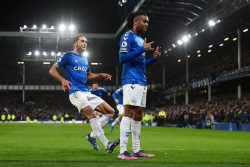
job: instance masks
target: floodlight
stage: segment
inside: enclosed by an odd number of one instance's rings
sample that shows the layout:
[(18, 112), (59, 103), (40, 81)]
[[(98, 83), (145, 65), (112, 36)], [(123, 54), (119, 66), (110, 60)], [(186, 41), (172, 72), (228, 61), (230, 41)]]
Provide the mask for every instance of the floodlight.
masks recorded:
[(182, 40), (185, 44), (186, 43), (189, 41), (189, 37), (186, 35), (185, 34), (182, 38)]
[(43, 51), (42, 55), (43, 53), (43, 56), (47, 56), (47, 55), (46, 51)]
[(178, 40), (177, 43), (178, 45), (182, 45), (183, 43), (183, 41), (182, 40)]
[(45, 24), (43, 24), (42, 27), (42, 29), (47, 29), (47, 25)]
[(41, 53), (37, 50), (34, 52), (35, 56), (39, 56), (40, 54)]
[(65, 31), (66, 29), (66, 28), (65, 24), (60, 24), (59, 27), (59, 31)]
[(216, 25), (214, 24), (216, 24), (214, 20), (209, 20), (208, 23), (209, 26), (212, 27)]
[(75, 31), (75, 25), (71, 24), (70, 26), (69, 24), (69, 30), (71, 31)]

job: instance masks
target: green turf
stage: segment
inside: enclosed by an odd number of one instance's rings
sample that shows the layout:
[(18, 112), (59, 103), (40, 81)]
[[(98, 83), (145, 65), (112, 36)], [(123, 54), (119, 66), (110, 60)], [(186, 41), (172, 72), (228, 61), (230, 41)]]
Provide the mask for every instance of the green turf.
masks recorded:
[[(144, 167), (155, 166), (159, 167), (163, 166), (172, 167), (207, 167), (250, 166), (250, 133), (238, 132), (231, 132), (204, 130), (168, 128), (152, 127), (143, 127), (141, 140), (142, 148), (147, 152), (156, 154), (156, 158), (152, 159), (142, 159), (132, 162), (118, 160), (117, 158), (119, 147), (111, 154), (106, 153), (104, 148), (99, 141), (101, 151), (97, 152), (93, 151), (89, 144), (84, 138), (86, 134), (90, 131), (90, 126), (87, 124), (76, 125), (78, 124), (16, 124), (0, 123), (0, 166), (14, 166), (18, 167), (37, 166), (56, 166), (60, 167), (67, 166), (75, 167), (84, 166), (92, 167), (96, 166), (113, 167), (113, 166), (126, 167), (139, 166)], [(117, 126), (113, 135), (109, 134), (108, 127), (106, 130), (106, 136), (112, 140), (116, 139), (119, 135)], [(131, 152), (131, 140), (129, 143), (129, 149)]]

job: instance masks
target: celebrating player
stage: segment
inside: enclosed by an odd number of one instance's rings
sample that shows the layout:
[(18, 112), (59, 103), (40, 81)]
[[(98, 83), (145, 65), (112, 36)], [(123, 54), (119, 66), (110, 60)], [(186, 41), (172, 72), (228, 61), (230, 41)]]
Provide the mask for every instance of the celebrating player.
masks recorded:
[[(111, 142), (107, 139), (101, 126), (99, 120), (94, 113), (94, 109), (95, 110), (104, 114), (114, 114), (114, 109), (103, 100), (101, 98), (90, 93), (86, 84), (87, 80), (99, 79), (110, 80), (112, 76), (106, 73), (100, 73), (96, 74), (91, 72), (87, 59), (81, 54), (86, 51), (87, 45), (87, 38), (82, 35), (79, 35), (74, 38), (74, 51), (63, 54), (54, 64), (49, 71), (50, 75), (57, 80), (60, 81), (64, 90), (69, 92), (69, 98), (71, 103), (78, 109), (82, 116), (85, 116), (89, 121), (94, 135), (98, 136), (101, 141), (106, 149), (107, 153), (111, 153), (115, 147), (119, 144), (119, 139), (113, 142)], [(92, 145), (95, 150), (98, 150), (99, 148), (96, 143), (96, 139), (90, 136), (89, 137), (89, 141)], [(67, 80), (58, 73), (58, 69), (62, 67), (66, 71), (67, 75)]]
[[(143, 110), (146, 106), (147, 83), (146, 78), (146, 66), (147, 66), (155, 62), (157, 58), (161, 55), (160, 49), (158, 46), (155, 50), (152, 46), (153, 42), (148, 42), (141, 37), (146, 31), (149, 23), (149, 19), (146, 12), (142, 11), (138, 11), (130, 14), (127, 21), (129, 30), (122, 35), (120, 42), (119, 60), (123, 67), (122, 76), (123, 100), (124, 109), (125, 109), (120, 126), (120, 153), (118, 156), (119, 159), (124, 160), (136, 160), (137, 157), (152, 158), (156, 155), (147, 154), (142, 151), (140, 147), (141, 125), (142, 118), (143, 114)], [(133, 155), (129, 154), (127, 150), (128, 136), (132, 131), (132, 145)], [(154, 51), (153, 56), (147, 59), (145, 57), (147, 51)]]

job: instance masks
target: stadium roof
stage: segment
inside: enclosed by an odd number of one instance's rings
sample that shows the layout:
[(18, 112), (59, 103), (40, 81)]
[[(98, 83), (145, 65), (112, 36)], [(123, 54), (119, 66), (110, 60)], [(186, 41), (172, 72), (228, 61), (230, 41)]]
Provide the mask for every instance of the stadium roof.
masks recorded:
[(174, 40), (177, 40), (178, 36), (179, 36), (185, 33), (193, 33), (203, 29), (206, 26), (209, 19), (218, 19), (222, 20), (230, 15), (243, 8), (250, 4), (249, 0), (187, 0), (148, 0), (143, 3), (140, 9), (148, 11), (150, 18), (150, 25), (149, 27), (150, 35), (160, 38), (161, 36), (160, 43), (167, 43)]
[[(170, 46), (174, 42), (184, 33), (188, 32), (193, 33), (202, 29), (207, 23), (208, 19), (213, 18), (222, 20), (227, 19), (227, 23), (222, 26), (229, 26), (234, 29), (240, 24), (249, 24), (250, 17), (249, 0), (129, 0), (122, 6), (117, 5), (119, 0), (104, 0), (106, 1), (94, 0), (90, 1), (86, 0), (76, 0), (72, 1), (62, 0), (57, 0), (51, 1), (45, 0), (39, 4), (39, 9), (36, 2), (29, 0), (23, 1), (17, 1), (13, 7), (13, 3), (6, 3), (1, 6), (0, 44), (4, 50), (9, 43), (12, 48), (25, 48), (21, 50), (27, 50), (32, 47), (36, 46), (41, 47), (42, 44), (50, 44), (52, 49), (57, 41), (58, 34), (54, 34), (22, 33), (18, 32), (20, 26), (26, 25), (31, 26), (34, 24), (40, 25), (44, 24), (57, 26), (60, 22), (75, 23), (79, 31), (84, 33), (93, 40), (98, 42), (105, 48), (105, 41), (109, 40), (108, 50), (114, 49), (110, 41), (114, 39), (115, 35), (119, 36), (125, 29), (126, 18), (131, 11), (140, 9), (148, 12), (150, 20), (149, 30), (147, 35), (149, 39), (155, 40), (156, 44), (166, 47)], [(61, 47), (71, 48), (71, 40), (72, 36), (64, 36), (64, 40), (58, 40), (63, 44)], [(113, 58), (115, 50), (104, 58), (107, 59), (111, 55)], [(95, 48), (96, 52), (99, 51), (101, 56), (102, 49)], [(226, 33), (223, 28), (217, 31)], [(11, 7), (13, 12), (7, 11)], [(227, 27), (229, 32), (232, 31)], [(230, 18), (234, 13), (234, 17)], [(247, 6), (249, 8), (243, 8)]]

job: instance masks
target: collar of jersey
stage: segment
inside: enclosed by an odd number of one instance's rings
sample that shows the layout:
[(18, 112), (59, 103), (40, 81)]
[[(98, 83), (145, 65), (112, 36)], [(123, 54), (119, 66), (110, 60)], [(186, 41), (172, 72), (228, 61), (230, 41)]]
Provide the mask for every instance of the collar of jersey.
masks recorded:
[(72, 51), (70, 51), (71, 53), (79, 57), (80, 58), (84, 57), (85, 56), (79, 55), (77, 54)]

